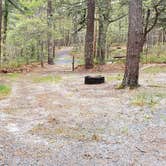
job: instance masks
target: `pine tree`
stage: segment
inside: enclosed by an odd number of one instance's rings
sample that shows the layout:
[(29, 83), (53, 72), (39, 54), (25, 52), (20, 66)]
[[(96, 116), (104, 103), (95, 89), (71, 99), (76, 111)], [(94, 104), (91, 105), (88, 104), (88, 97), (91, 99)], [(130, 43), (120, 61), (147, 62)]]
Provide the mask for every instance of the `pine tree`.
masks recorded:
[(133, 88), (138, 86), (139, 70), (140, 55), (142, 50), (143, 31), (143, 26), (142, 7), (142, 0), (130, 0), (129, 9), (129, 24), (128, 37), (127, 54), (125, 71), (124, 78), (122, 84), (122, 86), (126, 87), (127, 86)]
[(87, 21), (86, 37), (85, 40), (85, 68), (88, 69), (93, 68), (93, 49), (94, 33), (94, 27), (95, 11), (95, 0), (88, 0), (87, 3), (88, 12)]

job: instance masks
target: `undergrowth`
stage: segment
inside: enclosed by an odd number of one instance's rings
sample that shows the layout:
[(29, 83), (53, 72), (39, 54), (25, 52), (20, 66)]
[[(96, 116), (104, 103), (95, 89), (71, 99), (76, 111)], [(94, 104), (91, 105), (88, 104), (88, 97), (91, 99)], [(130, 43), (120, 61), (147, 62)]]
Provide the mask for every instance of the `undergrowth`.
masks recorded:
[(10, 87), (6, 85), (0, 85), (0, 99), (3, 99), (8, 96), (11, 92), (11, 87)]

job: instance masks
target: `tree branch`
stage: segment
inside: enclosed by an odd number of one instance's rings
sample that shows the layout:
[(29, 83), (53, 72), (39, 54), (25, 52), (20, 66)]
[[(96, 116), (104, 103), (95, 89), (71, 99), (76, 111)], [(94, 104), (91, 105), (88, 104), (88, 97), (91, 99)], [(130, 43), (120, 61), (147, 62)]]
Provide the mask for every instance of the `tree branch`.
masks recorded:
[(129, 14), (125, 14), (121, 16), (112, 20), (108, 20), (110, 19), (105, 16), (104, 15), (104, 19), (105, 19), (110, 23), (116, 22), (117, 21), (127, 16)]
[(165, 6), (163, 6), (163, 8), (159, 11), (158, 7), (160, 6), (163, 1), (164, 0), (160, 0), (157, 4), (155, 4), (153, 8), (154, 8), (155, 12), (155, 16), (154, 21), (150, 27), (148, 29), (150, 15), (151, 13), (150, 14), (150, 9), (148, 9), (147, 14), (145, 26), (144, 31), (143, 37), (144, 35), (144, 40), (146, 40), (146, 37), (147, 35), (155, 26), (156, 25), (160, 15), (161, 14), (164, 9), (165, 11)]

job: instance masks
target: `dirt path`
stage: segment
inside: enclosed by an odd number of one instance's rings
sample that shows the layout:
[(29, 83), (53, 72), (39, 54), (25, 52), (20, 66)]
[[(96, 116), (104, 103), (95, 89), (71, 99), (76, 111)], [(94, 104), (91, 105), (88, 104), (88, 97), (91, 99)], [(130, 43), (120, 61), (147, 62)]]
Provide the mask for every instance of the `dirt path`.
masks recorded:
[[(143, 86), (137, 90), (116, 90), (115, 87), (120, 82), (116, 73), (112, 74), (113, 78), (112, 81), (107, 73), (102, 74), (109, 78), (106, 84), (95, 86), (88, 86), (83, 84), (84, 74), (79, 73), (63, 72), (61, 67), (55, 65), (48, 68), (37, 70), (31, 74), (22, 75), (17, 79), (11, 82), (10, 78), (3, 78), (12, 85), (12, 94), (7, 98), (0, 101), (0, 165), (21, 166), (86, 166), (133, 166), (141, 165), (146, 166), (166, 166), (166, 100), (165, 73), (161, 72), (157, 74), (153, 74), (141, 73), (141, 83)], [(62, 77), (60, 82), (34, 82), (34, 78), (49, 76), (49, 74)], [(150, 87), (147, 85), (155, 85)]]
[(58, 64), (62, 66), (63, 65), (71, 65), (72, 61), (72, 57), (70, 55), (71, 50), (72, 52), (72, 48), (66, 48), (64, 49), (64, 48), (59, 51), (57, 51), (56, 59), (55, 60), (55, 64), (57, 64), (58, 66)]

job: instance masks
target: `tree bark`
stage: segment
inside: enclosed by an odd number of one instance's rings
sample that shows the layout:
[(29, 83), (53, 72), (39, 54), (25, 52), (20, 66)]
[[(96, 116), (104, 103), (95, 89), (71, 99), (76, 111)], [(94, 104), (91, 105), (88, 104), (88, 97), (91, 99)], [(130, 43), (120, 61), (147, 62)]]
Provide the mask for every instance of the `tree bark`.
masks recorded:
[(99, 16), (99, 28), (98, 35), (97, 52), (97, 62), (100, 64), (105, 64), (106, 55), (107, 49), (106, 51), (107, 39), (107, 33), (110, 22), (111, 23), (118, 20), (119, 19), (121, 19), (121, 17), (114, 20), (109, 20), (110, 16), (111, 1), (109, 0), (103, 0), (105, 1), (99, 0), (100, 4), (98, 8), (99, 12), (98, 10)]
[(42, 40), (41, 42), (39, 42), (40, 47), (41, 46), (40, 59), (40, 63), (42, 68), (44, 68), (44, 44)]
[(8, 12), (9, 8), (9, 4), (8, 0), (5, 0), (4, 5), (4, 10), (3, 25), (3, 56), (5, 60), (6, 58), (6, 40), (7, 36), (8, 22), (9, 10)]
[(85, 42), (85, 68), (88, 69), (93, 68), (93, 49), (94, 33), (94, 26), (95, 10), (95, 0), (88, 0), (87, 3), (88, 10), (87, 23), (86, 35)]
[(99, 22), (99, 30), (98, 35), (97, 50), (97, 61), (98, 63), (103, 65), (104, 63), (105, 65), (105, 60), (106, 48), (106, 44), (107, 32), (109, 24), (103, 20), (100, 19)]
[(2, 39), (2, 12), (3, 14), (2, 9), (2, 0), (0, 0), (0, 68), (1, 66), (1, 59), (2, 57), (1, 56), (2, 44), (1, 45)]
[(121, 86), (133, 88), (138, 86), (139, 72), (139, 68), (140, 56), (142, 49), (143, 31), (143, 26), (142, 7), (142, 0), (130, 0), (129, 7), (129, 25), (128, 38), (127, 51), (126, 64), (124, 78)]
[(51, 31), (53, 27), (52, 26), (52, 15), (53, 17), (52, 12), (52, 0), (47, 0), (47, 16), (48, 30), (48, 34), (47, 38), (49, 39), (47, 39), (48, 45), (48, 64), (52, 65), (54, 64), (53, 51), (52, 52), (53, 48), (53, 44), (52, 35)]

